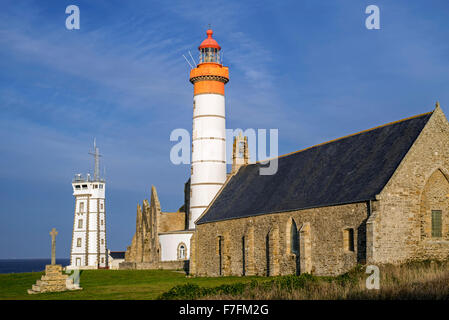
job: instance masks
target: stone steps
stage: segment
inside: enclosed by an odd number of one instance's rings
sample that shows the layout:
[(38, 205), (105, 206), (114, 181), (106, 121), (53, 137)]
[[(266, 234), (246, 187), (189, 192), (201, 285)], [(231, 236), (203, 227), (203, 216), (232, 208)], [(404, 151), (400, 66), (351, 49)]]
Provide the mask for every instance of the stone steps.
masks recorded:
[(36, 284), (32, 285), (32, 289), (27, 290), (28, 294), (34, 294), (48, 292), (60, 292), (70, 290), (78, 290), (83, 289), (73, 283), (73, 280), (68, 278), (68, 275), (62, 273), (62, 269), (61, 265), (46, 265), (46, 273), (41, 278), (41, 279), (36, 281)]
[(49, 284), (48, 283), (42, 280), (37, 280), (36, 283), (36, 285), (40, 286), (45, 285)]
[(32, 289), (30, 289), (36, 292), (40, 292), (41, 290), (40, 286), (38, 285), (32, 285)]

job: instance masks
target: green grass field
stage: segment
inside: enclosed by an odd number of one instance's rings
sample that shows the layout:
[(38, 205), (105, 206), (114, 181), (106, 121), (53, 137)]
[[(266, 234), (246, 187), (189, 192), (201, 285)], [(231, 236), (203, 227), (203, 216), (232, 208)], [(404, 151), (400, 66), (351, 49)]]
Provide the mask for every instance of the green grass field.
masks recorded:
[(230, 284), (238, 282), (248, 282), (259, 277), (230, 277), (208, 278), (187, 278), (183, 272), (162, 270), (85, 270), (81, 272), (80, 281), (80, 286), (84, 289), (79, 291), (69, 291), (58, 293), (46, 293), (31, 295), (27, 295), (27, 289), (31, 289), (32, 285), (43, 275), (43, 272), (8, 274), (0, 274), (0, 300), (10, 299), (18, 299), (71, 300), (80, 299), (95, 300), (112, 299), (116, 300), (123, 299), (156, 299), (159, 295), (177, 285), (188, 284), (196, 284), (202, 287), (213, 287), (225, 284)]
[(240, 300), (249, 299), (276, 300), (367, 299), (393, 300), (400, 299), (426, 299), (449, 300), (449, 261), (423, 261), (407, 263), (402, 265), (380, 265), (380, 290), (367, 290), (365, 267), (359, 266), (345, 274), (334, 277), (321, 277), (312, 275), (265, 277), (241, 277), (187, 278), (183, 272), (163, 270), (88, 270), (82, 271), (80, 278), (81, 291), (73, 291), (28, 295), (27, 291), (41, 276), (43, 272), (10, 274), (0, 274), (0, 300), (11, 299), (68, 300), (83, 299), (87, 300), (158, 299), (229, 299)]

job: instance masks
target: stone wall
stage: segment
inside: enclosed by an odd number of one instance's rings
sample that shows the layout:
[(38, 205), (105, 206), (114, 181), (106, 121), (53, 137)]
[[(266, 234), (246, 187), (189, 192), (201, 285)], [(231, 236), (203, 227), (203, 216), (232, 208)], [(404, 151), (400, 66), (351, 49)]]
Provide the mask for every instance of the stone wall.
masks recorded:
[[(367, 247), (368, 261), (372, 263), (400, 263), (409, 260), (438, 259), (444, 259), (449, 257), (449, 179), (449, 125), (441, 109), (437, 107), (428, 122), (386, 186), (377, 197), (377, 201), (373, 208), (373, 213), (367, 224), (368, 232), (368, 242)], [(442, 210), (442, 238), (432, 238), (431, 231), (431, 210)]]
[[(299, 273), (297, 269), (319, 275), (335, 275), (346, 271), (355, 266), (360, 261), (360, 257), (364, 257), (366, 236), (365, 225), (368, 216), (367, 203), (350, 204), (310, 209), (288, 212), (269, 214), (197, 225), (196, 231), (192, 239), (190, 271), (192, 275), (203, 276), (219, 276), (221, 271), (221, 275), (283, 275)], [(354, 229), (354, 251), (344, 250), (344, 229)], [(299, 241), (299, 254), (293, 253), (291, 249), (292, 241)], [(298, 240), (292, 239), (291, 233), (293, 219), (296, 225)], [(363, 250), (363, 254), (358, 253)]]
[(172, 231), (183, 230), (185, 229), (185, 224), (186, 216), (185, 212), (181, 212), (179, 211), (177, 212), (162, 212), (159, 214), (158, 221), (158, 231), (159, 233)]
[(122, 262), (118, 265), (120, 270), (142, 270), (152, 269), (175, 270), (183, 270), (188, 272), (189, 268), (189, 260), (180, 260), (178, 261), (166, 261), (154, 263), (136, 262)]

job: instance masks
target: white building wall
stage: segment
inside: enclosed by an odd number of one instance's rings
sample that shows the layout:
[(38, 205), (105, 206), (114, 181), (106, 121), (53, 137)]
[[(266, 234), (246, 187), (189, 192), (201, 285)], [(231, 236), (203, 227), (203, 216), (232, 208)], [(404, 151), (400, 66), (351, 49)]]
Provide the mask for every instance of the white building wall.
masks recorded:
[(159, 239), (161, 251), (161, 261), (173, 261), (178, 260), (178, 247), (182, 242), (186, 247), (186, 259), (188, 259), (190, 252), (190, 240), (192, 233), (175, 233), (173, 234), (159, 234)]

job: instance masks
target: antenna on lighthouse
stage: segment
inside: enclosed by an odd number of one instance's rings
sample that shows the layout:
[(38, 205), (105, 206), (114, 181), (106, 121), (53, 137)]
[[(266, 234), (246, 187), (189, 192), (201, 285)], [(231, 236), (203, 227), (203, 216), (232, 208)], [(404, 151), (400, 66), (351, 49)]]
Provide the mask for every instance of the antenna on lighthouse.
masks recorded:
[(195, 69), (194, 68), (192, 65), (185, 56), (184, 54), (182, 55), (188, 64), (190, 65), (191, 69)]
[(194, 63), (194, 65), (197, 65), (197, 63), (193, 57), (190, 51), (191, 50), (188, 51), (191, 58)]
[(99, 168), (99, 157), (103, 156), (99, 154), (99, 150), (96, 146), (96, 138), (94, 138), (94, 149), (91, 153), (90, 151), (89, 154), (94, 156), (94, 181), (97, 181), (99, 178), (99, 173), (100, 175)]

